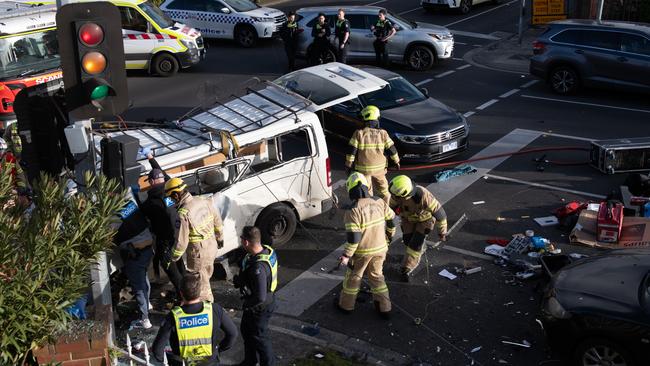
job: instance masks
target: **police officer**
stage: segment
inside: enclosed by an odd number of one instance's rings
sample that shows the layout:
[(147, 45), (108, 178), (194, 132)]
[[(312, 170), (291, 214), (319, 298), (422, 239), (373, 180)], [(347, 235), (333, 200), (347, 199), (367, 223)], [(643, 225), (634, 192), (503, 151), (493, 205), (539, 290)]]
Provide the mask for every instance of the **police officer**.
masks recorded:
[(153, 262), (154, 273), (158, 278), (161, 266), (176, 290), (176, 296), (180, 299), (179, 295), (181, 280), (185, 271), (185, 268), (182, 260), (178, 260), (175, 264), (171, 264), (171, 253), (172, 247), (175, 243), (175, 235), (174, 224), (176, 221), (177, 212), (174, 206), (174, 201), (170, 198), (165, 196), (164, 187), (165, 181), (171, 178), (163, 171), (158, 163), (151, 153), (147, 153), (147, 157), (152, 169), (148, 175), (148, 181), (151, 186), (147, 193), (147, 199), (140, 205), (141, 209), (151, 224), (151, 231), (155, 238), (155, 242)]
[(380, 110), (375, 106), (370, 105), (366, 107), (361, 111), (361, 115), (366, 124), (366, 128), (356, 130), (349, 142), (350, 148), (350, 152), (346, 157), (346, 169), (348, 174), (353, 170), (364, 174), (368, 183), (370, 194), (373, 195), (373, 185), (376, 185), (377, 191), (377, 195), (382, 198), (388, 204), (390, 196), (388, 189), (388, 182), (386, 178), (387, 166), (387, 160), (386, 155), (389, 155), (391, 159), (399, 170), (400, 164), (400, 160), (393, 142), (386, 131), (379, 127)]
[(176, 263), (187, 250), (187, 271), (200, 273), (201, 289), (201, 300), (213, 302), (213, 296), (209, 281), (213, 273), (214, 263), (218, 248), (223, 248), (223, 227), (220, 213), (214, 206), (212, 200), (199, 197), (193, 197), (187, 190), (186, 184), (179, 178), (171, 178), (164, 185), (166, 195), (174, 200), (177, 208), (178, 216), (176, 223), (177, 232), (171, 260)]
[(181, 285), (181, 291), (182, 300), (181, 305), (173, 308), (163, 321), (153, 344), (154, 358), (163, 363), (165, 347), (169, 341), (171, 348), (171, 354), (168, 353), (168, 360), (170, 365), (181, 365), (183, 361), (193, 365), (198, 363), (203, 366), (219, 366), (219, 353), (228, 350), (235, 344), (237, 336), (237, 329), (235, 324), (220, 305), (200, 300), (201, 284), (197, 274), (189, 273), (182, 278)]
[(345, 17), (345, 12), (342, 8), (338, 10), (338, 16), (337, 20), (335, 24), (335, 36), (338, 40), (337, 57), (339, 62), (343, 63), (347, 63), (347, 57), (350, 33), (350, 26), (349, 22)]
[(363, 275), (367, 274), (376, 309), (383, 318), (388, 318), (391, 310), (391, 304), (388, 289), (383, 277), (383, 264), (385, 260), (389, 244), (395, 232), (394, 213), (385, 201), (369, 195), (368, 184), (364, 175), (358, 172), (353, 172), (346, 181), (346, 185), (352, 204), (345, 214), (344, 219), (347, 236), (347, 241), (343, 253), (339, 259), (341, 265), (348, 266), (343, 283), (338, 305), (339, 309), (347, 313), (351, 312), (354, 308)]
[(444, 209), (437, 199), (424, 187), (414, 185), (411, 179), (404, 175), (399, 175), (391, 180), (389, 188), (391, 195), (390, 207), (398, 212), (401, 218), (401, 227), (403, 235), (403, 241), (406, 247), (406, 252), (401, 270), (402, 281), (409, 282), (409, 276), (419, 263), (426, 237), (435, 225), (440, 241), (446, 241), (447, 229), (447, 217)]
[(287, 56), (289, 68), (289, 72), (295, 70), (295, 58), (297, 50), (299, 33), (300, 32), (296, 20), (296, 13), (292, 11), (288, 13), (287, 21), (284, 24), (281, 30), (281, 36), (284, 42), (285, 52)]
[(257, 227), (247, 226), (242, 229), (241, 241), (243, 248), (247, 253), (241, 263), (240, 273), (234, 279), (234, 285), (243, 293), (243, 314), (241, 322), (241, 330), (245, 348), (245, 360), (239, 365), (254, 366), (259, 362), (259, 366), (268, 366), (276, 364), (268, 332), (268, 324), (275, 307), (274, 293), (277, 287), (277, 275), (278, 261), (275, 251), (269, 246), (261, 245), (261, 232)]
[(326, 22), (326, 17), (324, 13), (319, 13), (318, 18), (318, 22), (313, 26), (311, 35), (314, 39), (312, 44), (311, 59), (311, 63), (314, 65), (323, 63), (325, 58), (325, 54), (329, 49), (330, 44), (329, 39), (331, 35), (331, 31), (329, 26)]
[(387, 44), (389, 39), (395, 35), (396, 31), (391, 21), (386, 18), (386, 9), (380, 9), (378, 15), (378, 19), (375, 25), (371, 26), (371, 29), (375, 36), (375, 41), (373, 42), (376, 58), (376, 63), (381, 66), (388, 66), (389, 62), (389, 56)]

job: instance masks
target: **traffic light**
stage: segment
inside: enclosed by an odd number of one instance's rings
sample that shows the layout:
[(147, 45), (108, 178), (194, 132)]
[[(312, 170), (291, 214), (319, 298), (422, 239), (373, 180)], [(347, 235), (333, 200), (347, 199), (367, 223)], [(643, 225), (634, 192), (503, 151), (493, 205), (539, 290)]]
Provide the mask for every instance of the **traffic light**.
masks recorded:
[(128, 101), (124, 49), (119, 9), (109, 2), (102, 2), (68, 3), (58, 10), (56, 18), (60, 53), (67, 108), (70, 115), (78, 119), (118, 115), (128, 108)]

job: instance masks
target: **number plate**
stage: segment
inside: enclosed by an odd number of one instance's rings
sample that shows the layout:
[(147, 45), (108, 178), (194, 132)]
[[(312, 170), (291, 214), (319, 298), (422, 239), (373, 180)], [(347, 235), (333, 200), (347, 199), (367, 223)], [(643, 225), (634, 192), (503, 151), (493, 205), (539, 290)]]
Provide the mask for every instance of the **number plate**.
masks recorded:
[(445, 153), (458, 148), (458, 142), (456, 141), (455, 141), (445, 144), (442, 145), (442, 153)]

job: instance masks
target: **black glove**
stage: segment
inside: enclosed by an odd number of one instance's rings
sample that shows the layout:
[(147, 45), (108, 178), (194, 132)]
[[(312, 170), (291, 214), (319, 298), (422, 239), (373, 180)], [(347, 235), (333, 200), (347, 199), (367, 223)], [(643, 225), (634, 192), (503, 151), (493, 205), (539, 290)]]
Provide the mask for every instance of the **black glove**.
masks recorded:
[(224, 242), (223, 240), (219, 240), (218, 239), (217, 244), (218, 249), (222, 249), (224, 246)]

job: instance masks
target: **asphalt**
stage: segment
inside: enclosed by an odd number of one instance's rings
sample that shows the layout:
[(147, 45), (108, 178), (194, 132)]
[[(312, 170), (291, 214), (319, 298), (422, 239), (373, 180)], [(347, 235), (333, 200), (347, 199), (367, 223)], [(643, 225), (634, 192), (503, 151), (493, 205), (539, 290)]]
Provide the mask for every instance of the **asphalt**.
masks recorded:
[[(520, 281), (512, 278), (515, 269), (496, 265), (480, 256), (489, 238), (504, 238), (531, 229), (555, 242), (566, 253), (576, 252), (594, 255), (598, 250), (568, 244), (567, 233), (553, 227), (541, 228), (531, 218), (543, 216), (572, 200), (591, 200), (617, 189), (625, 175), (604, 175), (588, 165), (589, 154), (584, 151), (550, 151), (512, 157), (495, 166), (486, 178), (482, 176), (444, 205), (452, 224), (465, 214), (468, 220), (450, 239), (447, 249), (428, 251), (428, 263), (408, 286), (397, 282), (396, 272), (402, 249), (399, 243), (393, 245), (386, 267), (386, 274), (396, 312), (389, 323), (377, 318), (368, 295), (362, 294), (354, 315), (344, 316), (333, 311), (331, 303), (341, 287), (335, 287), (295, 317), (277, 317), (278, 327), (303, 334), (301, 326), (318, 324), (321, 335), (330, 331), (341, 336), (322, 343), (291, 336), (278, 330), (273, 337), (278, 352), (283, 362), (324, 347), (346, 347), (359, 341), (366, 353), (388, 365), (393, 355), (407, 355), (405, 362), (446, 365), (561, 365), (548, 349), (536, 319), (543, 279)], [(517, 129), (541, 132), (540, 136), (523, 148), (590, 147), (590, 140), (645, 135), (650, 111), (645, 95), (597, 90), (586, 90), (577, 95), (566, 97), (553, 94), (545, 84), (527, 74), (527, 59), (532, 41), (539, 30), (526, 30), (520, 47), (517, 35), (518, 3), (514, 1), (476, 6), (468, 16), (445, 12), (428, 13), (419, 8), (419, 1), (385, 0), (377, 4), (410, 19), (448, 26), (456, 35), (455, 58), (440, 63), (427, 72), (416, 72), (401, 66), (390, 67), (410, 81), (428, 89), (430, 95), (466, 115), (470, 124), (470, 148), (452, 159), (457, 162), (469, 158)], [(286, 72), (285, 54), (280, 41), (263, 42), (254, 49), (243, 49), (227, 41), (211, 41), (206, 61), (171, 78), (152, 77), (139, 73), (129, 73), (129, 90), (134, 107), (123, 116), (128, 120), (142, 120), (146, 118), (176, 118), (194, 106), (239, 93), (256, 78), (272, 79)], [(336, 256), (335, 251), (345, 240), (340, 213), (331, 220), (326, 214), (303, 223), (289, 243), (278, 250), (281, 266), (279, 278), (281, 290), (310, 268)], [(434, 173), (441, 168), (429, 168), (408, 173), (420, 184), (430, 187), (435, 194), (462, 183), (462, 179), (432, 185)], [(345, 141), (328, 137), (328, 149), (332, 158), (334, 183), (343, 179), (343, 154), (346, 150)], [(217, 300), (229, 308), (238, 309), (239, 299), (228, 283), (215, 278), (213, 284)], [(285, 11), (318, 4), (359, 5), (373, 2), (352, 0), (329, 1), (295, 0), (273, 5)], [(439, 270), (481, 266), (482, 272), (449, 280), (438, 275)], [(530, 348), (503, 345), (502, 340), (531, 342)], [(549, 162), (541, 172), (533, 159), (544, 156)], [(230, 359), (236, 360), (241, 351), (233, 349)], [(335, 193), (344, 198), (345, 191), (339, 188)], [(380, 350), (388, 350), (392, 356), (380, 355)]]

